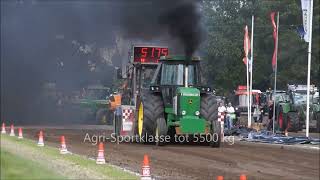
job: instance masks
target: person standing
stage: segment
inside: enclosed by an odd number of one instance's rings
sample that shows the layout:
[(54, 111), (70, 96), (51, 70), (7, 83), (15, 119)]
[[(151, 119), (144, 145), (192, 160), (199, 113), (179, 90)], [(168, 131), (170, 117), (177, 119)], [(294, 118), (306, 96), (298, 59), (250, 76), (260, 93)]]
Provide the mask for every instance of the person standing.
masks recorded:
[(218, 113), (220, 117), (219, 117), (221, 120), (221, 127), (222, 125), (221, 129), (224, 129), (224, 125), (225, 125), (223, 121), (224, 121), (225, 118), (226, 108), (224, 105), (223, 101), (221, 101), (220, 103), (219, 101)]
[(225, 113), (227, 109), (225, 108), (227, 107), (225, 107), (223, 102), (221, 102), (219, 103), (218, 112), (223, 113)]
[(227, 114), (226, 118), (227, 122), (227, 128), (230, 130), (233, 126), (233, 120), (235, 116), (235, 112), (234, 108), (230, 102), (228, 103), (228, 107), (226, 108)]

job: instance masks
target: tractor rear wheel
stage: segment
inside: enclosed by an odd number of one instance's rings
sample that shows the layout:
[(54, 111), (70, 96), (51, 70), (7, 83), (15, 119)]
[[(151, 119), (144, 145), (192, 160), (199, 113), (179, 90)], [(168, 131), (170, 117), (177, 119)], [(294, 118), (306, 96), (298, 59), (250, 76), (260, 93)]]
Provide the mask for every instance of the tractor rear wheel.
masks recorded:
[(164, 139), (167, 134), (168, 129), (167, 128), (166, 120), (162, 117), (160, 118), (158, 118), (156, 122), (156, 126), (155, 133), (156, 139), (157, 137), (156, 144), (157, 146), (161, 146), (165, 144), (167, 142), (163, 141), (166, 139)]
[(96, 113), (96, 120), (97, 124), (101, 125), (102, 124), (106, 124), (110, 125), (113, 123), (109, 124), (107, 123), (109, 123), (108, 114), (108, 110), (106, 109), (100, 108)]
[(288, 126), (288, 131), (292, 132), (296, 132), (300, 130), (299, 117), (297, 112), (289, 112), (287, 118), (288, 118), (289, 128)]
[[(218, 122), (218, 106), (217, 101), (215, 96), (209, 95), (205, 95), (201, 97), (201, 105), (200, 115), (205, 119), (210, 122), (211, 126), (211, 130), (210, 132), (213, 137), (213, 142), (212, 140), (210, 143), (211, 147), (220, 147), (221, 137), (222, 136), (221, 131), (220, 122)], [(218, 136), (215, 139), (214, 137)]]
[(158, 118), (164, 118), (164, 107), (162, 97), (154, 94), (151, 94), (149, 91), (145, 91), (141, 93), (140, 97), (137, 102), (137, 112), (135, 124), (136, 124), (136, 135), (137, 133), (139, 137), (146, 139), (150, 135), (154, 136), (155, 134), (155, 129), (157, 124), (156, 122)]

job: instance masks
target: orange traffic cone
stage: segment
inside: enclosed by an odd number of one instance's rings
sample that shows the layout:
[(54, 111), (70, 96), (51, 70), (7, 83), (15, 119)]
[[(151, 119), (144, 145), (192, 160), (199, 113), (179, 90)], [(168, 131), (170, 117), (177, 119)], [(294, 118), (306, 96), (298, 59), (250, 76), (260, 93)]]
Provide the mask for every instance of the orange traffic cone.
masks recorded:
[(246, 175), (242, 174), (240, 176), (240, 180), (247, 180), (247, 179)]
[(96, 164), (105, 164), (106, 162), (105, 163), (104, 150), (104, 146), (102, 142), (100, 142), (98, 148), (98, 156), (96, 160)]
[(223, 180), (223, 176), (217, 176), (217, 180)]
[(2, 127), (1, 134), (6, 134), (5, 123), (2, 123)]
[(14, 125), (12, 124), (10, 128), (10, 136), (15, 136), (14, 129)]
[(151, 180), (151, 175), (150, 171), (149, 160), (148, 155), (144, 155), (144, 158), (142, 168), (141, 180)]
[(40, 146), (44, 146), (43, 133), (41, 129), (39, 133), (39, 137), (38, 144), (36, 145)]
[(23, 139), (23, 137), (22, 128), (19, 128), (18, 131), (18, 139)]
[(62, 135), (60, 141), (61, 139), (61, 143), (60, 154), (67, 154), (68, 152), (65, 141), (65, 137), (63, 136)]

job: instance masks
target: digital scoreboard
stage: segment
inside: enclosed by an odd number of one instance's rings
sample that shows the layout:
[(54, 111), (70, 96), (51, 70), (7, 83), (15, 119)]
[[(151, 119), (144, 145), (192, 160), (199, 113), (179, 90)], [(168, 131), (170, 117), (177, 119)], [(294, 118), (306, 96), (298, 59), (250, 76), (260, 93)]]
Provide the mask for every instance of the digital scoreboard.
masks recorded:
[(169, 52), (167, 47), (146, 46), (145, 46), (135, 46), (133, 50), (134, 50), (134, 58), (133, 62), (138, 63), (158, 63), (159, 60), (161, 56), (168, 56)]

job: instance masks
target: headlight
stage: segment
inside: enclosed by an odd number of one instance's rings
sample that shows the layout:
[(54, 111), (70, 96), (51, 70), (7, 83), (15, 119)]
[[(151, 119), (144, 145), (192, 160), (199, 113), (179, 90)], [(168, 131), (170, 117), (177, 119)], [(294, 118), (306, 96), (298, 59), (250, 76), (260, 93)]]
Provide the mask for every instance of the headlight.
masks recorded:
[(150, 86), (150, 90), (154, 92), (159, 92), (160, 89), (159, 86)]
[(199, 110), (198, 112), (197, 110), (195, 113), (196, 116), (199, 116), (200, 114)]
[(184, 115), (186, 115), (186, 111), (184, 110), (182, 110), (181, 114)]

